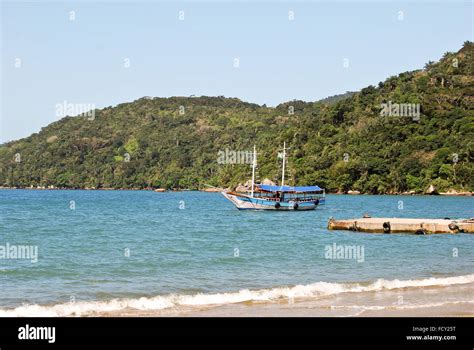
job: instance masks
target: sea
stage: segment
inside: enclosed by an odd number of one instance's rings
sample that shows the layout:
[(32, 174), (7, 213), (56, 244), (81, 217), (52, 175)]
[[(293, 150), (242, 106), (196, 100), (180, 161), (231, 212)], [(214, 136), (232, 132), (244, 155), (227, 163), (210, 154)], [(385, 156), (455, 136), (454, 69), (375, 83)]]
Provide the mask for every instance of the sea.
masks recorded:
[[(465, 233), (428, 235), (380, 234), (327, 230), (328, 219), (358, 218), (365, 214), (375, 217), (434, 218), (474, 218), (474, 197), (370, 195), (327, 195), (325, 204), (312, 211), (239, 211), (220, 194), (194, 191), (177, 192), (78, 190), (0, 190), (0, 316), (63, 316), (165, 314), (179, 315), (190, 310), (208, 310), (214, 306), (271, 304), (275, 305), (324, 300), (328, 308), (337, 309), (342, 295), (350, 295), (351, 304), (341, 305), (348, 308), (425, 307), (447, 303), (461, 303), (474, 313), (474, 235)], [(392, 293), (380, 304), (374, 295), (407, 289), (411, 291), (409, 300), (402, 300)], [(425, 293), (430, 290), (451, 286), (462, 288), (456, 293)], [(371, 301), (357, 299), (358, 293), (372, 293)]]

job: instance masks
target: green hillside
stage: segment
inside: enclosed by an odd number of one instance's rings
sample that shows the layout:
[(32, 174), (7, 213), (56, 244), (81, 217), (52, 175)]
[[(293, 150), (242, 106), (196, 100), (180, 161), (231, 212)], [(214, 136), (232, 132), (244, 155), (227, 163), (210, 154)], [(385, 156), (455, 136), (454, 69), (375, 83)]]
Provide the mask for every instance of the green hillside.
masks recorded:
[[(94, 121), (82, 116), (64, 118), (47, 126), (29, 137), (0, 146), (0, 186), (28, 187), (33, 186), (51, 186), (69, 188), (135, 188), (156, 187), (197, 189), (206, 184), (227, 187), (246, 181), (250, 177), (251, 167), (247, 164), (218, 164), (218, 152), (223, 150), (250, 151), (255, 143), (259, 152), (259, 177), (273, 180), (279, 177), (281, 165), (276, 153), (285, 140), (289, 146), (288, 173), (291, 185), (317, 184), (331, 191), (357, 190), (367, 193), (390, 193), (412, 190), (420, 192), (433, 185), (441, 192), (450, 189), (474, 191), (474, 48), (473, 43), (467, 41), (459, 52), (445, 54), (438, 63), (429, 62), (422, 70), (402, 73), (341, 99), (315, 102), (289, 101), (274, 108), (243, 102), (236, 98), (200, 97), (145, 98), (96, 111)], [(420, 107), (419, 117), (400, 116), (392, 109), (390, 115), (381, 115), (382, 103), (413, 104)]]

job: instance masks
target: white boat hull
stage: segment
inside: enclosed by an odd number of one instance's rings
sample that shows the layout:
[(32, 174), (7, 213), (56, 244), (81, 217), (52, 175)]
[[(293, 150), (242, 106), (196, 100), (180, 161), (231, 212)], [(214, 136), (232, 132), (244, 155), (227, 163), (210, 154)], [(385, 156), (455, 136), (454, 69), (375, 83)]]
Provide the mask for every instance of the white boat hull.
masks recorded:
[(226, 192), (221, 192), (223, 196), (233, 203), (239, 210), (277, 210), (281, 211), (288, 210), (314, 210), (319, 203), (313, 202), (301, 202), (297, 203), (285, 202), (277, 202), (269, 200), (253, 197), (242, 195), (236, 195)]

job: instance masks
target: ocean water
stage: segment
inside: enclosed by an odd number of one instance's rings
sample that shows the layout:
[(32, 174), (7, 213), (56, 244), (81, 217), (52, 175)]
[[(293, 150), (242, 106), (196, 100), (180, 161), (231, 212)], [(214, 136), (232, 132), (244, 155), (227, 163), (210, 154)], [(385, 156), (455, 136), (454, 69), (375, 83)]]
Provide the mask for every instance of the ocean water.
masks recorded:
[[(312, 296), (332, 294), (349, 290), (353, 292), (419, 286), (445, 285), (474, 282), (474, 234), (420, 236), (397, 234), (380, 235), (327, 230), (328, 217), (343, 218), (361, 217), (365, 213), (381, 217), (474, 218), (474, 197), (411, 196), (360, 196), (328, 195), (325, 205), (314, 211), (294, 212), (239, 211), (218, 193), (189, 192), (113, 191), (64, 191), (0, 190), (0, 246), (29, 245), (38, 247), (37, 263), (27, 259), (0, 259), (0, 315), (57, 315), (82, 314), (96, 310), (111, 311), (128, 308), (145, 309), (162, 309), (185, 305), (201, 305), (275, 299), (291, 296)], [(354, 246), (363, 251), (362, 259), (327, 259), (326, 248), (335, 246)]]

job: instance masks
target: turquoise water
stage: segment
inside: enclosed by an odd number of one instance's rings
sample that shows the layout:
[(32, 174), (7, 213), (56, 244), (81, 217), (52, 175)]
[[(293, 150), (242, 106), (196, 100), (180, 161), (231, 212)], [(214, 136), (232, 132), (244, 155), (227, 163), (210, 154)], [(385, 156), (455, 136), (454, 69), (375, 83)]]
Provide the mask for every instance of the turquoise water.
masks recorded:
[[(474, 197), (382, 196), (358, 196), (328, 195), (325, 206), (309, 212), (265, 212), (239, 211), (220, 194), (195, 192), (156, 193), (147, 191), (64, 191), (0, 190), (0, 245), (38, 245), (39, 261), (0, 259), (0, 308), (11, 308), (24, 304), (46, 304), (67, 303), (73, 296), (76, 301), (105, 301), (114, 298), (135, 298), (161, 295), (234, 292), (244, 289), (271, 288), (318, 282), (371, 282), (381, 278), (388, 280), (468, 275), (474, 273), (474, 234), (416, 236), (395, 234), (377, 235), (340, 231), (327, 231), (328, 217), (343, 218), (359, 217), (366, 213), (375, 216), (396, 217), (461, 218), (474, 217)], [(364, 247), (364, 262), (349, 259), (333, 260), (325, 258), (325, 246), (334, 244)], [(453, 256), (453, 249), (457, 249), (458, 257)], [(71, 209), (72, 200), (76, 209)]]

